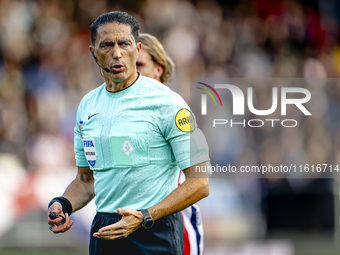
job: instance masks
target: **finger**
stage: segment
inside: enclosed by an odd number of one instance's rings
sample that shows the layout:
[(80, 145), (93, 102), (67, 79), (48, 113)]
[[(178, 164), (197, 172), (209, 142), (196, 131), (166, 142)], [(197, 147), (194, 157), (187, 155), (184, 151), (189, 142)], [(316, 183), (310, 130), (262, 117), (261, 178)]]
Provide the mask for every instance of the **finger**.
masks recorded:
[(111, 231), (100, 232), (96, 232), (92, 235), (95, 237), (100, 236), (110, 236), (114, 235), (123, 234), (127, 232), (126, 229), (118, 229)]
[(126, 233), (126, 231), (122, 230), (118, 231), (120, 232), (111, 232), (105, 235), (97, 233), (93, 233), (95, 234), (93, 236), (101, 239), (114, 240), (112, 239), (122, 238), (127, 236)]
[(100, 233), (102, 233), (110, 231), (113, 229), (111, 226), (112, 225), (108, 226), (102, 228), (97, 231)]
[(52, 231), (55, 233), (62, 233), (68, 230), (72, 227), (73, 223), (73, 221), (70, 221), (67, 225), (66, 223), (62, 225), (55, 225), (52, 227)]
[(105, 236), (109, 236), (112, 235), (112, 231), (108, 231), (104, 232), (95, 232), (93, 235), (93, 237)]
[(48, 217), (48, 224), (51, 225), (55, 225), (61, 222), (63, 220), (61, 219), (63, 218), (59, 217), (55, 219), (53, 219), (53, 220)]
[[(65, 213), (65, 223), (61, 225), (56, 225), (52, 227), (52, 231), (55, 233), (65, 232), (65, 231), (69, 230), (72, 226), (74, 222), (70, 220), (70, 218), (68, 214), (69, 213)], [(60, 221), (62, 220), (61, 216), (60, 218), (59, 216)]]
[(66, 225), (65, 230), (65, 231), (69, 230), (72, 226), (74, 222), (72, 220)]
[(53, 225), (51, 229), (54, 234), (55, 234), (59, 233), (64, 232), (63, 227), (59, 225), (60, 226), (56, 225)]
[(57, 233), (66, 231), (65, 226), (65, 224), (61, 225), (54, 225), (52, 229), (54, 233)]
[(123, 234), (119, 235), (105, 236), (99, 236), (96, 238), (107, 240), (112, 240), (125, 238), (125, 235), (121, 235)]
[(73, 224), (73, 222), (74, 221), (70, 220), (70, 218), (68, 213), (65, 213), (65, 224), (64, 222), (63, 226), (64, 224), (67, 231)]
[(122, 225), (121, 221), (120, 221), (116, 223), (108, 226), (106, 226), (98, 230), (99, 233), (110, 231), (113, 231), (118, 229), (122, 229), (123, 227), (123, 223)]
[(126, 216), (133, 216), (137, 218), (140, 218), (140, 215), (138, 215), (142, 213), (140, 212), (139, 212), (133, 209), (127, 209), (117, 208), (117, 213), (121, 215), (123, 215), (122, 219)]
[(124, 216), (125, 215), (131, 215), (132, 214), (131, 210), (127, 209), (117, 208), (117, 213)]
[(65, 213), (65, 222), (67, 225), (70, 221), (70, 218), (68, 213)]

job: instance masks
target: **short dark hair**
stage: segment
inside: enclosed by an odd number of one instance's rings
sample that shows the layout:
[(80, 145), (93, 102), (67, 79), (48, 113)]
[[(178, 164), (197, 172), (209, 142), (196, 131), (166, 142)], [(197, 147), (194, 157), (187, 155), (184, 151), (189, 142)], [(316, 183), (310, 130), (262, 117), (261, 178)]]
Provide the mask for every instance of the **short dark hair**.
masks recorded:
[(94, 46), (97, 36), (97, 31), (100, 26), (109, 23), (128, 24), (131, 28), (131, 32), (134, 38), (136, 43), (138, 43), (139, 39), (139, 28), (140, 30), (139, 24), (135, 18), (128, 14), (129, 13), (116, 11), (112, 12), (106, 13), (100, 16), (92, 23), (90, 27), (91, 35), (91, 41)]

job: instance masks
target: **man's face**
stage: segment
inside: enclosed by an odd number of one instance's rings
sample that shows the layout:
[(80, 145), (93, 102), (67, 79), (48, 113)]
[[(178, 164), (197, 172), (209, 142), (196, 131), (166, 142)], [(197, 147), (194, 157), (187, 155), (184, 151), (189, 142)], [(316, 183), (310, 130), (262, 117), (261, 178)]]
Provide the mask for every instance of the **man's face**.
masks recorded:
[(94, 53), (100, 65), (106, 68), (110, 68), (110, 73), (103, 71), (104, 76), (115, 82), (120, 82), (124, 81), (136, 72), (136, 61), (141, 47), (139, 42), (137, 45), (131, 32), (131, 28), (128, 24), (108, 23), (98, 27), (97, 33), (97, 37), (95, 43), (95, 47), (91, 46), (91, 52), (95, 52)]
[(138, 57), (136, 65), (137, 67), (137, 71), (141, 74), (148, 77), (155, 79), (159, 81), (163, 71), (162, 67), (155, 63), (152, 59), (150, 55), (147, 51), (142, 48)]

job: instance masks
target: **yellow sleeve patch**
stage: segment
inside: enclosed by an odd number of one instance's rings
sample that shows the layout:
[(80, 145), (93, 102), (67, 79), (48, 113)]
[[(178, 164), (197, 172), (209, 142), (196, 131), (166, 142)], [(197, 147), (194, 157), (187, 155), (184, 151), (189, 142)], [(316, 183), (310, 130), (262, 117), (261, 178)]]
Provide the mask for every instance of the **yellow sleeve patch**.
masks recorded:
[(190, 132), (194, 130), (195, 128), (195, 123), (194, 118), (192, 114), (189, 110), (185, 109), (182, 109), (177, 112), (175, 120), (177, 128), (184, 132)]

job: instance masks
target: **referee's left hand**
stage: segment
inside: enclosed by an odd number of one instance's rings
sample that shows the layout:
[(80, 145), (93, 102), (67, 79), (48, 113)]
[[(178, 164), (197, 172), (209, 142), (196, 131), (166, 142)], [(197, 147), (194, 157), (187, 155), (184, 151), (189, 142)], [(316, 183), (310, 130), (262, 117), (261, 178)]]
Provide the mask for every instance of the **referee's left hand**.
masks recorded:
[(95, 237), (108, 240), (112, 240), (120, 238), (125, 238), (136, 230), (141, 227), (141, 223), (143, 222), (144, 217), (142, 213), (133, 209), (122, 209), (118, 208), (117, 211), (118, 214), (123, 215), (122, 219), (118, 222), (114, 224), (103, 227), (93, 234), (93, 237)]

